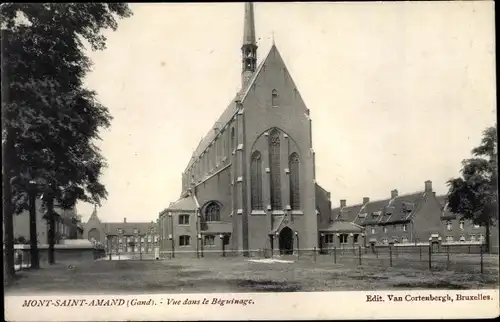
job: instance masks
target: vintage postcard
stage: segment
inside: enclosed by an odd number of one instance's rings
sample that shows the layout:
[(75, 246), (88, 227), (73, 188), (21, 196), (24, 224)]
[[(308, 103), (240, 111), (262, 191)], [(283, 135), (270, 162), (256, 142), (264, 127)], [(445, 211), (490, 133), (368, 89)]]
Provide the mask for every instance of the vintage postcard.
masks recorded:
[(164, 3), (2, 4), (2, 141), (5, 319), (9, 321), (116, 321), (490, 318), (499, 316), (499, 277), (497, 148), (494, 3), (490, 1), (428, 2)]

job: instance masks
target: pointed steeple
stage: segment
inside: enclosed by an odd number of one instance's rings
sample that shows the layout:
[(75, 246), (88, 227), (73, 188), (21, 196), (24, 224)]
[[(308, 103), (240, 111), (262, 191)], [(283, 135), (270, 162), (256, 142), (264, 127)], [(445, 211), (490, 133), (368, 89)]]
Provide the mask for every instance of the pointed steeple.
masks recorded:
[(253, 3), (249, 2), (246, 2), (245, 5), (244, 26), (244, 30), (243, 45), (247, 44), (254, 45), (256, 44), (255, 31), (254, 12), (253, 7)]
[(243, 43), (241, 48), (242, 56), (242, 86), (243, 88), (252, 76), (256, 69), (257, 61), (257, 47), (255, 33), (255, 27), (254, 16), (253, 3), (249, 2), (245, 2), (244, 26)]
[(98, 219), (97, 210), (97, 206), (98, 205), (94, 204), (94, 209), (89, 219), (89, 221), (91, 220), (95, 220), (100, 221), (99, 217)]

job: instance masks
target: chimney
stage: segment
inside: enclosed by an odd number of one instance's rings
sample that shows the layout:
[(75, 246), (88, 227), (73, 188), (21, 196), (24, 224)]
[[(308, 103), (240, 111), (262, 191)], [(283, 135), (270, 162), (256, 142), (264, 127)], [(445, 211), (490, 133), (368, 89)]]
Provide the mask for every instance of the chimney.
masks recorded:
[(370, 198), (368, 197), (363, 197), (363, 204), (367, 204), (370, 200)]
[(127, 223), (126, 216), (124, 219), (124, 223)]
[(398, 191), (399, 190), (395, 189), (391, 191), (391, 199), (393, 199), (397, 197), (398, 195)]
[(428, 180), (426, 181), (425, 182), (425, 191), (427, 192), (431, 192), (433, 191), (432, 186), (432, 181)]
[(341, 200), (340, 201), (340, 206), (341, 208), (346, 207), (346, 201), (347, 200), (343, 199)]

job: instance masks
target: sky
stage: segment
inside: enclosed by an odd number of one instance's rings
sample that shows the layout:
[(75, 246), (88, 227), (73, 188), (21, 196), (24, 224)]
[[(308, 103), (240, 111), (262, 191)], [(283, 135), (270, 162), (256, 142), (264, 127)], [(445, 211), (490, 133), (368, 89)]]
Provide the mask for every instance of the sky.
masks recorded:
[[(346, 199), (348, 204), (360, 203), (365, 196), (375, 200), (389, 197), (391, 190), (398, 189), (400, 194), (423, 190), (425, 181), (430, 179), (437, 194), (447, 193), (446, 181), (459, 174), (461, 160), (470, 156), (471, 149), (480, 143), (482, 131), (496, 121), (494, 18), (493, 2), (366, 2), (362, 3), (258, 3), (254, 5), (259, 62), (270, 49), (273, 38), (311, 114), (313, 129), (313, 147), (316, 153), (316, 177), (319, 184), (331, 192), (333, 206), (337, 206), (340, 199)], [(209, 130), (240, 87), (240, 50), (243, 33), (244, 3), (142, 3), (130, 4), (134, 16), (120, 21), (117, 31), (106, 31), (107, 50), (87, 53), (95, 65), (86, 80), (87, 86), (97, 92), (99, 101), (107, 106), (114, 118), (110, 129), (102, 131), (99, 145), (109, 165), (101, 177), (109, 195), (97, 212), (102, 221), (149, 221), (158, 219), (158, 214), (180, 195), (182, 173), (199, 141)], [(93, 209), (93, 205), (78, 204), (77, 211), (86, 222)]]

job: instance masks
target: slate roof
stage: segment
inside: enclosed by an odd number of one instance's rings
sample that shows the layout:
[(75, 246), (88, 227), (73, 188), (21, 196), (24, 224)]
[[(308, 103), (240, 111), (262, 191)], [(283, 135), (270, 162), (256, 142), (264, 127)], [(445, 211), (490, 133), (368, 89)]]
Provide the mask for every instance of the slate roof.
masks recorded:
[(150, 227), (154, 227), (156, 226), (154, 222), (108, 222), (104, 224), (104, 229), (105, 233), (113, 235), (118, 235), (118, 229), (123, 229), (123, 235), (135, 235), (134, 230), (135, 228), (139, 229), (139, 234), (141, 235), (148, 234)]
[(462, 217), (462, 215), (453, 213), (450, 210), (448, 206), (447, 197), (447, 195), (441, 195), (443, 196), (438, 196), (436, 197), (440, 203), (442, 212), (441, 217), (442, 220), (451, 220), (456, 219), (460, 217)]
[(364, 228), (352, 222), (346, 221), (335, 221), (332, 223), (327, 227), (323, 229), (320, 229), (320, 231), (337, 232), (363, 232)]
[(168, 208), (167, 207), (167, 211), (195, 211), (197, 208), (196, 202), (193, 197), (189, 195), (189, 196), (182, 197), (176, 201), (170, 204)]
[(369, 225), (379, 225), (400, 223), (408, 221), (412, 213), (414, 213), (422, 203), (426, 192), (423, 191), (412, 193), (398, 196), (392, 199), (391, 198), (382, 200), (370, 201), (368, 203), (336, 208), (332, 210), (335, 220), (350, 221), (358, 225), (366, 226)]
[(153, 221), (149, 222), (102, 222), (97, 214), (97, 209), (95, 207), (88, 221), (95, 220), (102, 224), (103, 224), (105, 234), (116, 235), (118, 234), (118, 229), (123, 229), (123, 235), (135, 235), (134, 229), (139, 229), (139, 234), (142, 235), (147, 234), (150, 230), (150, 228), (156, 228), (157, 224)]
[[(241, 89), (232, 100), (212, 127), (208, 132), (201, 140), (197, 147), (193, 153), (191, 158), (185, 170), (186, 172), (191, 166), (199, 157), (210, 145), (212, 142), (218, 135), (222, 129), (226, 127), (226, 126), (237, 112), (238, 108), (236, 101), (243, 101), (247, 95), (248, 91), (252, 86), (260, 72), (267, 58), (273, 49), (277, 50), (274, 44), (269, 51), (266, 56), (261, 62), (257, 68), (256, 71), (248, 83), (244, 86)], [(219, 131), (214, 131), (214, 129), (219, 129)]]

